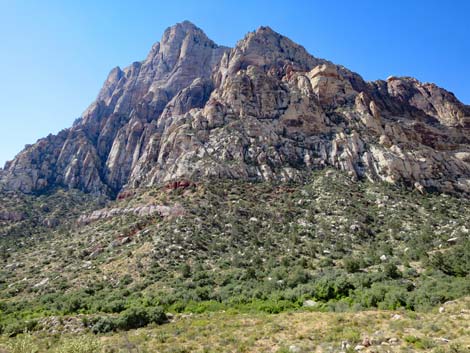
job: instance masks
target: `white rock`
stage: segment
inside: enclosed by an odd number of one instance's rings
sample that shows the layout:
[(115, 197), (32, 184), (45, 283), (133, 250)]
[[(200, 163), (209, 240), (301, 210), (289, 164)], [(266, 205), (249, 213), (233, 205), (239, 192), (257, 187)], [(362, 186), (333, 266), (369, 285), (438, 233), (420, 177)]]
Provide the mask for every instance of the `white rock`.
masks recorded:
[(49, 281), (49, 278), (46, 278), (44, 279), (32, 287), (37, 288), (43, 286)]
[(317, 304), (318, 303), (313, 300), (307, 300), (303, 302), (303, 306), (306, 307), (315, 307)]
[(292, 344), (289, 348), (289, 352), (296, 353), (300, 353), (301, 351), (300, 347), (293, 345)]

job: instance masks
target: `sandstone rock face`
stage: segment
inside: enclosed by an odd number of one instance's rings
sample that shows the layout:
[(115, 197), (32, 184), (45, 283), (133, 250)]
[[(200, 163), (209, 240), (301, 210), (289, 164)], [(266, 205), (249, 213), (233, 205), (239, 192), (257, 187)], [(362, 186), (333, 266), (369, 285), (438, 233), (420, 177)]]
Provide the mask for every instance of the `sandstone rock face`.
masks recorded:
[(140, 217), (148, 216), (156, 214), (162, 217), (177, 217), (183, 215), (185, 211), (183, 207), (179, 204), (171, 206), (161, 205), (148, 205), (136, 207), (126, 208), (118, 208), (97, 210), (88, 215), (81, 215), (77, 221), (80, 224), (88, 224), (101, 219), (107, 219), (119, 216), (121, 215), (132, 214), (136, 215)]
[(122, 70), (118, 67), (111, 71), (95, 102), (91, 104), (72, 128), (62, 131), (56, 136), (50, 136), (25, 149), (1, 172), (1, 183), (8, 189), (19, 190), (27, 193), (42, 190), (59, 185), (95, 193), (115, 193), (128, 181), (129, 175), (144, 148), (157, 131), (157, 120), (167, 105), (179, 94), (179, 99), (174, 108), (177, 113), (184, 113), (191, 108), (203, 106), (212, 89), (210, 78), (213, 69), (228, 49), (215, 44), (198, 28), (186, 21), (166, 30), (160, 43), (155, 44), (144, 62), (136, 62)]
[(122, 190), (138, 186), (209, 177), (236, 178), (251, 180), (287, 180), (299, 178), (308, 170), (331, 166), (349, 172), (352, 177), (406, 184), (419, 190), (432, 189), (447, 192), (470, 193), (470, 107), (459, 102), (453, 94), (432, 84), (422, 83), (412, 78), (391, 77), (384, 81), (366, 82), (357, 74), (325, 60), (312, 57), (305, 49), (267, 27), (263, 27), (249, 34), (232, 49), (217, 46), (198, 28), (187, 21), (166, 30), (160, 43), (154, 45), (147, 58), (124, 69), (116, 68), (111, 71), (96, 100), (71, 128), (41, 140), (25, 149), (0, 172), (0, 183), (4, 188), (29, 192), (39, 192), (54, 186), (77, 188), (89, 192), (115, 195)]

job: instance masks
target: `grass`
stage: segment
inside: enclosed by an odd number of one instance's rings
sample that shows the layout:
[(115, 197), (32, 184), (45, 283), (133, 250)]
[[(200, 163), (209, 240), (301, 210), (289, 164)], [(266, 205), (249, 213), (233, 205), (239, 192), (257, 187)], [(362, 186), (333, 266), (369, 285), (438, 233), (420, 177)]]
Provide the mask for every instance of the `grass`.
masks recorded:
[[(64, 350), (64, 347), (88, 346), (99, 347), (95, 352), (288, 352), (291, 346), (298, 347), (301, 352), (331, 352), (340, 350), (343, 343), (353, 348), (367, 338), (372, 344), (365, 350), (372, 352), (395, 352), (412, 351), (435, 352), (470, 352), (470, 298), (465, 298), (446, 305), (446, 312), (440, 313), (436, 310), (430, 312), (386, 311), (379, 310), (341, 313), (296, 311), (277, 314), (220, 312), (197, 314), (179, 314), (168, 324), (106, 335), (74, 337), (68, 334), (59, 339), (38, 333), (26, 336), (40, 352), (89, 352), (86, 350)], [(21, 341), (26, 337), (21, 335), (11, 341)], [(437, 332), (424, 322), (439, 328)], [(452, 332), (452, 337), (447, 335)]]

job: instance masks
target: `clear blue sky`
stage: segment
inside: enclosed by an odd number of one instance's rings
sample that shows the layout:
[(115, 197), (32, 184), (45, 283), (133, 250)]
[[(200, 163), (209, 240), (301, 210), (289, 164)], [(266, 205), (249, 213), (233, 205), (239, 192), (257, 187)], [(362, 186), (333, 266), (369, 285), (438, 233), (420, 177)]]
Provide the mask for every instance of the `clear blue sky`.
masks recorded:
[(470, 1), (462, 0), (382, 0), (328, 1), (306, 0), (279, 1), (275, 0), (161, 1), (126, 1), (88, 0), (72, 1), (0, 0), (0, 62), (1, 74), (0, 97), (0, 165), (20, 151), (24, 145), (69, 126), (93, 100), (111, 68), (117, 65), (122, 67), (145, 57), (152, 44), (159, 40), (165, 28), (175, 23), (188, 19), (203, 29), (210, 38), (220, 44), (231, 46), (247, 32), (266, 25), (300, 43), (311, 53), (343, 65), (359, 73), (367, 80), (383, 79), (390, 75), (405, 75), (414, 76), (423, 81), (431, 81), (450, 90), (465, 103), (470, 104)]

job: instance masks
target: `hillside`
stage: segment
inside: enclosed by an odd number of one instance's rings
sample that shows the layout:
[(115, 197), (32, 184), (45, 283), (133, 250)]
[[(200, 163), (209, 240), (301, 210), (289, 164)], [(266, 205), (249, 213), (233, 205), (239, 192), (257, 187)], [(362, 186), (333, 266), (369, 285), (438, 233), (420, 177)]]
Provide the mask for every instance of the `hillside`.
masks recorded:
[[(329, 169), (311, 175), (301, 182), (279, 183), (212, 180), (204, 182), (172, 184), (135, 190), (119, 199), (67, 218), (67, 222), (24, 237), (12, 236), (15, 242), (2, 243), (4, 267), (0, 273), (3, 333), (13, 336), (26, 328), (48, 332), (103, 332), (121, 330), (120, 319), (136, 308), (176, 314), (225, 311), (279, 313), (287, 310), (350, 311), (369, 309), (403, 309), (426, 311), (470, 293), (470, 267), (468, 230), (470, 204), (469, 200), (442, 194), (422, 194), (384, 183), (358, 182), (343, 173)], [(59, 201), (57, 191), (40, 199), (41, 205)], [(27, 199), (29, 209), (38, 208), (36, 198)]]

